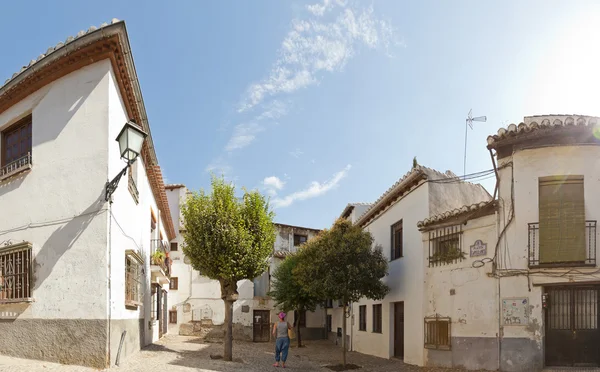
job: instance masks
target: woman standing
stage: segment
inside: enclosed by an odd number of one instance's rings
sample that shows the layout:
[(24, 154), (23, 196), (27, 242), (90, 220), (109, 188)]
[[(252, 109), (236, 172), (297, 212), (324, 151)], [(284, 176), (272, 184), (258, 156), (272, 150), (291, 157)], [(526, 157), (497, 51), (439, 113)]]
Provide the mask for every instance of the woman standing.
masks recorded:
[(280, 321), (274, 324), (272, 333), (275, 338), (276, 336), (276, 342), (275, 357), (276, 363), (272, 366), (279, 367), (280, 359), (282, 363), (281, 366), (285, 369), (285, 363), (287, 358), (290, 341), (287, 331), (291, 329), (291, 325), (284, 320), (286, 315), (285, 313), (281, 312), (278, 315)]

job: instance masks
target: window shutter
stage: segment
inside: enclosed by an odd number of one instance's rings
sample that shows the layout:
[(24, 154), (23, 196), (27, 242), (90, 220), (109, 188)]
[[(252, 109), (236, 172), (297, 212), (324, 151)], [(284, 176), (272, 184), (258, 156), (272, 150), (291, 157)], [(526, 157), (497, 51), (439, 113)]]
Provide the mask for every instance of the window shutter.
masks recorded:
[(581, 262), (585, 262), (586, 256), (585, 229), (585, 213), (583, 176), (557, 176), (540, 178), (539, 183), (539, 218), (540, 240), (540, 263)]

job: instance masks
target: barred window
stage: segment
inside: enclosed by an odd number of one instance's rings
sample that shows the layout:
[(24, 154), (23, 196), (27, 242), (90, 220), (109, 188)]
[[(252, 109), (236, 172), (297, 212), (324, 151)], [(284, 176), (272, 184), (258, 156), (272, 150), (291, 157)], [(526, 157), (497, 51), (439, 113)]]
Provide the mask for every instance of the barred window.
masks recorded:
[(0, 303), (23, 302), (30, 301), (32, 296), (32, 244), (25, 242), (17, 244), (5, 246), (0, 249)]
[(169, 313), (169, 323), (176, 324), (177, 324), (177, 310), (170, 310)]
[(429, 266), (435, 266), (449, 264), (458, 262), (465, 258), (465, 254), (462, 250), (462, 233), (461, 226), (457, 225), (432, 231), (429, 234)]
[(127, 251), (125, 262), (125, 306), (136, 308), (142, 305), (141, 286), (141, 272), (143, 260), (135, 251)]
[(177, 290), (178, 288), (178, 277), (171, 277), (170, 282), (169, 290)]
[(441, 317), (437, 316), (427, 317), (424, 320), (424, 347), (430, 349), (450, 350), (451, 346), (451, 319), (448, 317)]

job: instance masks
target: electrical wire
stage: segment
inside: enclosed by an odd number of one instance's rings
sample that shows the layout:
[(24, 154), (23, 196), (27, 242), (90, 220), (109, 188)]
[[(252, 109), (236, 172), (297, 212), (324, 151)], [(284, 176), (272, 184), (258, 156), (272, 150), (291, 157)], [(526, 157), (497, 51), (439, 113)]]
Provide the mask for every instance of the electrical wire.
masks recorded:
[[(0, 232), (0, 236), (13, 232), (25, 230), (31, 228), (37, 228), (58, 225), (66, 223), (78, 218), (96, 214), (100, 215), (103, 212), (107, 211), (107, 208), (100, 208), (95, 211), (84, 213), (71, 217), (67, 217), (59, 219), (27, 224), (17, 227), (1, 231)], [(7, 242), (6, 240), (1, 243)]]

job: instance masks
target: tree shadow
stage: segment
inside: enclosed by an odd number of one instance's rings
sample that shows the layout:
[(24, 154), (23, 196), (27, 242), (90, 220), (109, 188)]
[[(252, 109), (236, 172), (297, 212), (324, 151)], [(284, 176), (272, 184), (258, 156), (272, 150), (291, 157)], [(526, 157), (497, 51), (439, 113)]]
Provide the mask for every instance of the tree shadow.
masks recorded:
[[(99, 214), (106, 213), (106, 209), (102, 208), (105, 203), (104, 196), (105, 189), (104, 186), (96, 199), (79, 215), (67, 219), (59, 220), (43, 225), (60, 225), (46, 240), (37, 254), (34, 260), (34, 290), (39, 289), (45, 281), (51, 274), (55, 266), (65, 253), (70, 250), (92, 222)], [(89, 248), (94, 250), (94, 247)]]

